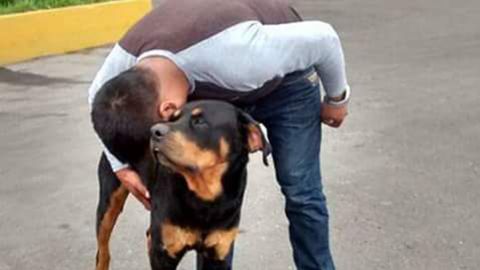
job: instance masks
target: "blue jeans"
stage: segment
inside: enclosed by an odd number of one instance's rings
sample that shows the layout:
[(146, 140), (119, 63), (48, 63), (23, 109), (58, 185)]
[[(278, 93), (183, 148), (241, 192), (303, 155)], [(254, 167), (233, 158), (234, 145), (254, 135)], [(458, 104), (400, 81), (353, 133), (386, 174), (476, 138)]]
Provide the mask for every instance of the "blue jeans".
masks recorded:
[(312, 82), (307, 78), (310, 72), (303, 75), (289, 78), (277, 89), (254, 106), (250, 111), (253, 117), (260, 122), (267, 128), (269, 140), (272, 146), (272, 154), (274, 162), (277, 180), (286, 199), (285, 211), (289, 222), (289, 235), (293, 250), (294, 260), (298, 270), (331, 270), (335, 269), (330, 251), (329, 244), (328, 214), (325, 196), (322, 191), (320, 164), (320, 145), (321, 141), (320, 96), (318, 79)]
[[(252, 106), (244, 109), (267, 128), (269, 140), (272, 146), (272, 152), (276, 173), (277, 180), (286, 199), (285, 211), (289, 222), (289, 235), (293, 250), (294, 261), (298, 270), (335, 270), (329, 246), (328, 214), (325, 196), (322, 191), (320, 164), (321, 123), (320, 118), (320, 95), (318, 80), (314, 83), (308, 79), (309, 71), (304, 74), (285, 79), (281, 86)], [(230, 259), (234, 256), (231, 254)]]

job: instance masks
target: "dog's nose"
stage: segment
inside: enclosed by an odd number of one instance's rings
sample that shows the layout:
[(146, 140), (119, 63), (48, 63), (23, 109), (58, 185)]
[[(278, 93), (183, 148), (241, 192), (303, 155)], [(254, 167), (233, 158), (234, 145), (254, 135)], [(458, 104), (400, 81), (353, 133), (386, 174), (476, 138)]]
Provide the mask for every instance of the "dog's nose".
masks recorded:
[(151, 128), (151, 131), (152, 137), (158, 140), (161, 139), (169, 132), (170, 128), (165, 124), (160, 123), (155, 125)]

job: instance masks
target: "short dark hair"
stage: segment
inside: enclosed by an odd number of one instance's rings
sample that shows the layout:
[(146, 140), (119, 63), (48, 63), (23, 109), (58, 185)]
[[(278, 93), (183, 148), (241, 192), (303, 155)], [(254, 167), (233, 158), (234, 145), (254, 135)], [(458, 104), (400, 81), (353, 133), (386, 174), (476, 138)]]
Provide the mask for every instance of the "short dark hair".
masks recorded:
[(109, 151), (121, 161), (127, 163), (132, 163), (137, 161), (144, 156), (149, 144), (150, 134), (150, 129), (158, 117), (156, 113), (158, 94), (155, 88), (154, 79), (149, 71), (135, 67), (121, 73), (104, 84), (96, 94), (92, 105), (91, 118), (95, 130), (102, 141)]

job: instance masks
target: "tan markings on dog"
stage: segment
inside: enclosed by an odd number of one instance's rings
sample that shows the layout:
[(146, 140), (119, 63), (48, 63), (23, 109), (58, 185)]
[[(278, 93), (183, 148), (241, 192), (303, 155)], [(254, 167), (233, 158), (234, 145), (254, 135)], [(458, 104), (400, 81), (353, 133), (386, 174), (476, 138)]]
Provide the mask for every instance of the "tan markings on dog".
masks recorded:
[(212, 233), (208, 234), (204, 241), (205, 246), (210, 248), (214, 248), (218, 260), (224, 260), (228, 254), (230, 250), (232, 244), (238, 234), (238, 228), (234, 228), (229, 230), (221, 230), (213, 231)]
[(97, 247), (96, 270), (107, 270), (109, 266), (110, 259), (109, 248), (109, 242), (112, 231), (115, 225), (117, 219), (120, 213), (122, 212), (125, 201), (128, 195), (128, 190), (124, 186), (120, 186), (111, 196), (108, 208), (101, 220), (98, 230), (97, 237)]
[(191, 116), (196, 116), (201, 115), (203, 111), (202, 110), (202, 109), (198, 107), (193, 109), (191, 114), (193, 115)]
[(176, 258), (177, 254), (185, 248), (192, 247), (200, 240), (200, 231), (180, 227), (172, 224), (166, 221), (161, 227), (161, 231), (163, 243), (165, 249), (170, 257)]
[(204, 169), (199, 172), (195, 173), (185, 172), (181, 172), (185, 179), (186, 179), (188, 188), (193, 192), (200, 198), (206, 201), (212, 201), (216, 199), (223, 191), (222, 184), (221, 180), (223, 175), (227, 168), (228, 164), (226, 163), (222, 163), (209, 168)]
[(178, 117), (179, 117), (182, 111), (180, 110), (176, 110), (173, 115), (173, 117), (177, 118)]
[(148, 255), (151, 256), (152, 245), (151, 232), (151, 228), (148, 228), (146, 232), (146, 240)]
[(223, 136), (220, 140), (219, 147), (220, 156), (223, 160), (227, 160), (228, 155), (230, 152), (230, 146)]
[(194, 142), (186, 138), (182, 133), (177, 131), (172, 133), (171, 132), (171, 136), (166, 137), (167, 142), (170, 146), (167, 150), (169, 157), (175, 161), (178, 161), (178, 164), (182, 164), (195, 166), (199, 169), (203, 168), (210, 167), (218, 163), (219, 156), (213, 150), (203, 149)]
[[(220, 195), (223, 189), (221, 181), (223, 175), (228, 167), (226, 159), (231, 148), (224, 138), (221, 138), (218, 151), (200, 148), (196, 143), (189, 140), (179, 132), (175, 132), (166, 139), (170, 146), (165, 150), (170, 159), (174, 161), (175, 165), (179, 165), (176, 170), (183, 175), (186, 180), (188, 188), (200, 198), (207, 201), (212, 201)], [(188, 166), (195, 167), (196, 171), (188, 171), (181, 166), (185, 167)]]

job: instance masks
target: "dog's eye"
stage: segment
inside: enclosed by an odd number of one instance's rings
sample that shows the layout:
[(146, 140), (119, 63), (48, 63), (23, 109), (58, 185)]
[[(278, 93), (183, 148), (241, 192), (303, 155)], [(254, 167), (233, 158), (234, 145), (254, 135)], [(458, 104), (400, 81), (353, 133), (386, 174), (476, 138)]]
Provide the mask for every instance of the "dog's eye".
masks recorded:
[(191, 122), (193, 126), (202, 126), (207, 124), (207, 123), (203, 117), (201, 116), (196, 116), (191, 118)]

